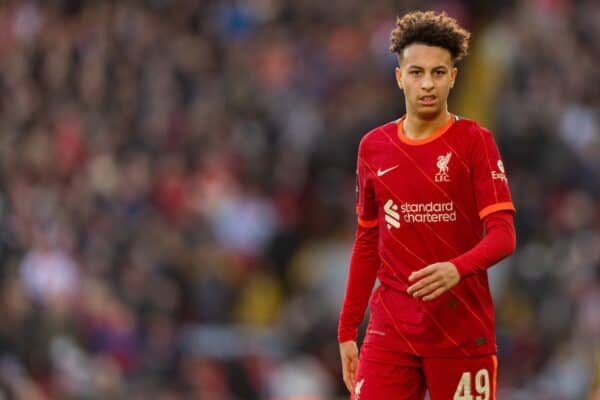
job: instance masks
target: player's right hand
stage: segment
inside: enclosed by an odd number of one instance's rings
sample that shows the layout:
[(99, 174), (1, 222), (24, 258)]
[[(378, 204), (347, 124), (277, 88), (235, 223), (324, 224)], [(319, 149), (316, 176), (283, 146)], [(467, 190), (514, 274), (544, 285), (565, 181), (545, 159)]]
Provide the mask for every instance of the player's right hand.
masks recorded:
[(339, 344), (342, 365), (343, 379), (346, 386), (350, 393), (353, 393), (355, 385), (355, 380), (358, 364), (358, 349), (356, 341), (347, 341)]

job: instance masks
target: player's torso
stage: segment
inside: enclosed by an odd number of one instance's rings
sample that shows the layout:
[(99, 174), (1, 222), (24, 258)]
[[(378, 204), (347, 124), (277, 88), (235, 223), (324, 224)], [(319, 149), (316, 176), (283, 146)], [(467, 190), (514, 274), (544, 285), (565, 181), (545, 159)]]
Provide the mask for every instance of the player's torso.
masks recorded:
[(485, 274), (468, 277), (459, 287), (435, 300), (424, 303), (406, 295), (407, 278), (411, 272), (435, 262), (447, 261), (472, 248), (482, 237), (482, 224), (479, 217), (473, 178), (472, 143), (473, 137), (456, 123), (432, 140), (414, 144), (401, 140), (396, 123), (389, 123), (372, 133), (363, 144), (362, 161), (368, 171), (376, 202), (380, 237), (379, 251), (381, 262), (378, 278), (388, 290), (382, 299), (394, 321), (394, 330), (401, 329), (404, 337), (397, 340), (400, 351), (412, 351), (406, 345), (408, 340), (421, 355), (455, 356), (490, 353), (496, 351), (493, 331), (493, 308)]
[(468, 143), (460, 141), (460, 131), (451, 127), (441, 136), (432, 141), (419, 144), (408, 144), (400, 140), (395, 124), (387, 124), (371, 141), (364, 154), (364, 162), (369, 168), (378, 205), (380, 235), (384, 248), (394, 249), (393, 254), (415, 253), (406, 255), (399, 260), (418, 267), (431, 262), (446, 260), (464, 252), (481, 238), (481, 224), (478, 217), (468, 157)]

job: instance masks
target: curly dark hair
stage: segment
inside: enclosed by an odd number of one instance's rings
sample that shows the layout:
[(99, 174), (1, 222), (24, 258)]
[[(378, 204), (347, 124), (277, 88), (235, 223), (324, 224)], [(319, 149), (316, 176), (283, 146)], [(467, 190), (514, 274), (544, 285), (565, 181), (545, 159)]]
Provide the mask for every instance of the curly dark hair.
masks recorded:
[(390, 48), (391, 52), (396, 53), (400, 61), (402, 55), (403, 49), (413, 43), (422, 43), (428, 45), (441, 47), (446, 49), (451, 53), (452, 61), (456, 62), (466, 56), (468, 52), (470, 33), (461, 27), (455, 19), (450, 17), (444, 12), (438, 14), (432, 11), (423, 12), (419, 11), (406, 13), (403, 17), (398, 17), (396, 23), (396, 27), (391, 33), (390, 39), (391, 43)]

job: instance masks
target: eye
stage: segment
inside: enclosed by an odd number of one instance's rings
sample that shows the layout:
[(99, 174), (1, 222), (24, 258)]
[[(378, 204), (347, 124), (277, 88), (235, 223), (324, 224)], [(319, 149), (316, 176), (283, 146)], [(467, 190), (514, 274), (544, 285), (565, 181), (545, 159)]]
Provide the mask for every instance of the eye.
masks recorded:
[(437, 76), (442, 76), (446, 74), (446, 71), (444, 70), (437, 70), (433, 73)]
[(413, 70), (409, 71), (410, 74), (414, 76), (418, 76), (421, 75), (422, 71), (416, 70)]

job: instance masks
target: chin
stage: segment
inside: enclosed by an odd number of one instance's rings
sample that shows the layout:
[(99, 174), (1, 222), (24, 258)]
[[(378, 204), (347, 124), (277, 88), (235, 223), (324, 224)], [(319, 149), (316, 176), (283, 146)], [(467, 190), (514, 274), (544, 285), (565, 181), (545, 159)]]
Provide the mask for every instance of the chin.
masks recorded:
[(442, 111), (441, 109), (437, 108), (431, 109), (433, 108), (427, 108), (425, 109), (418, 109), (417, 111), (417, 115), (418, 115), (420, 119), (433, 119), (437, 117)]

